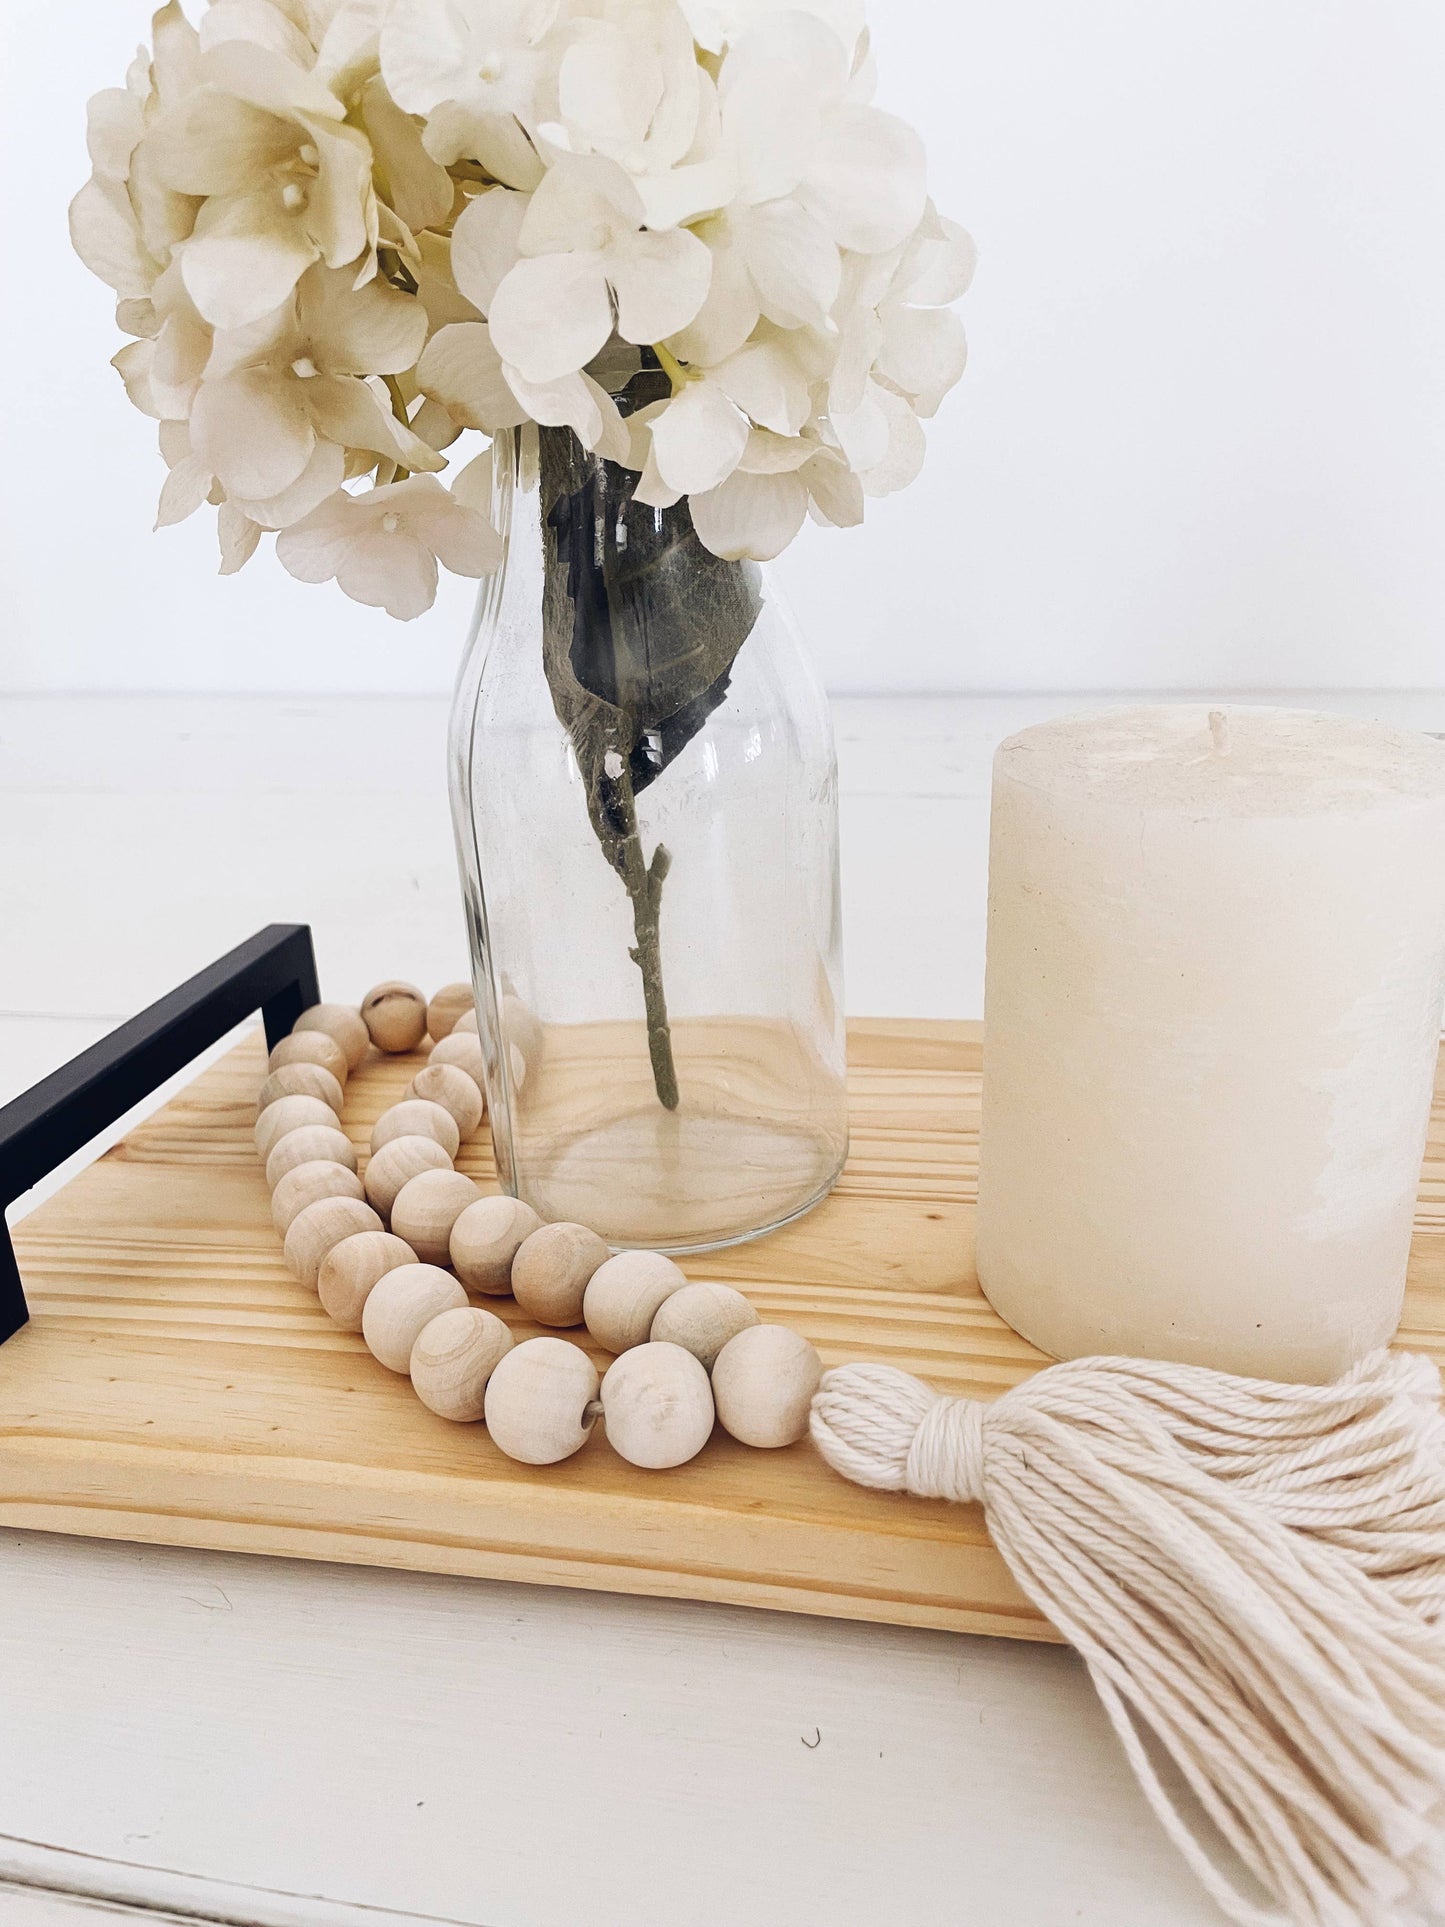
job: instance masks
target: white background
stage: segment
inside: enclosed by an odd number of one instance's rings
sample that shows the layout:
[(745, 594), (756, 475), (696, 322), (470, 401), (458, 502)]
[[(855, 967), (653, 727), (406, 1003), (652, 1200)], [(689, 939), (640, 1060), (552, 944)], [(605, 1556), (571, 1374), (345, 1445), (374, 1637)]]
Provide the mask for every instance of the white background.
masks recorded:
[[(976, 232), (983, 265), (966, 307), (974, 364), (933, 427), (929, 467), (908, 494), (874, 506), (863, 531), (806, 533), (780, 568), (836, 690), (1406, 687), (1441, 683), (1445, 630), (1445, 10), (1430, 0), (1215, 0), (1207, 7), (1147, 0), (890, 0), (874, 9), (883, 103), (911, 117), (928, 141), (936, 200)], [(210, 512), (180, 530), (148, 534), (161, 470), (150, 423), (131, 411), (107, 362), (116, 345), (108, 293), (68, 255), (64, 206), (84, 174), (83, 99), (118, 81), (147, 19), (141, 0), (11, 0), (3, 32), (4, 231), (1, 689), (444, 690), (452, 677), (471, 590), (454, 582), (430, 617), (405, 627), (285, 577), (266, 555), (233, 581), (216, 580)]]

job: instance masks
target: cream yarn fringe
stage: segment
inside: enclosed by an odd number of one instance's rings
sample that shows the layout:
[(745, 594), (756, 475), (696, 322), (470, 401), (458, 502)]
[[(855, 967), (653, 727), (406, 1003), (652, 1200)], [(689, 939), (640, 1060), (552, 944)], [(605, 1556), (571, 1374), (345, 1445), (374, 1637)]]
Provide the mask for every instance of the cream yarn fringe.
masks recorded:
[[(1100, 1356), (1049, 1366), (992, 1403), (947, 1399), (892, 1366), (861, 1364), (828, 1371), (812, 1406), (811, 1433), (819, 1452), (842, 1475), (863, 1485), (984, 1505), (993, 1540), (1022, 1590), (1080, 1653), (1151, 1806), (1199, 1878), (1231, 1918), (1250, 1927), (1405, 1927), (1445, 1907), (1445, 1459), (1440, 1372), (1425, 1358), (1377, 1351), (1332, 1386), (1273, 1384), (1172, 1364)], [(1208, 1816), (1275, 1904), (1247, 1898), (1213, 1860), (1163, 1785), (1146, 1740), (1166, 1750)]]

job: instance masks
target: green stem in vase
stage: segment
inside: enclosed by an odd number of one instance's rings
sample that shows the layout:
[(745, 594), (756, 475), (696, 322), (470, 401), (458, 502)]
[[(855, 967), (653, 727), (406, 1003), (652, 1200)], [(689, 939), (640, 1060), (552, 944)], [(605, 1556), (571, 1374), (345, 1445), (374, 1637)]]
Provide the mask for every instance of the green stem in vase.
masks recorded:
[[(636, 474), (585, 451), (568, 429), (539, 430), (544, 548), (543, 625), (544, 667), (555, 711), (574, 748), (594, 835), (631, 899), (635, 940), (628, 953), (639, 971), (654, 1085), (661, 1105), (676, 1110), (680, 1099), (664, 985), (661, 931), (662, 889), (673, 859), (660, 843), (648, 860), (641, 839), (636, 798), (668, 769), (727, 696), (732, 666), (762, 606), (755, 565), (721, 560), (705, 549), (695, 534), (685, 500), (664, 511), (635, 502)], [(653, 398), (646, 391), (632, 398), (634, 406)]]
[(636, 943), (628, 952), (641, 974), (651, 1063), (657, 1097), (666, 1110), (675, 1110), (680, 1100), (661, 966), (660, 915), (662, 886), (671, 865), (670, 853), (659, 843), (649, 864), (643, 861), (640, 839), (634, 836), (624, 846), (624, 880), (632, 901)]

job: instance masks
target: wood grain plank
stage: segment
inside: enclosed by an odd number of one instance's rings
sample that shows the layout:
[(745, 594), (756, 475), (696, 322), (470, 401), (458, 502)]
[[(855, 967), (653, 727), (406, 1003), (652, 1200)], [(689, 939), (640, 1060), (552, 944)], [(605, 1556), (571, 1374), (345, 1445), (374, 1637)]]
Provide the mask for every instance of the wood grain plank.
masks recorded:
[[(35, 1318), (0, 1354), (0, 1524), (97, 1536), (744, 1604), (903, 1625), (1052, 1637), (1009, 1579), (975, 1509), (901, 1501), (838, 1480), (804, 1443), (781, 1453), (753, 1453), (720, 1434), (694, 1463), (662, 1477), (625, 1465), (600, 1436), (566, 1465), (535, 1471), (501, 1457), (480, 1427), (453, 1427), (431, 1414), (349, 1334), (340, 1333), (285, 1269), (251, 1135), (263, 1048), (250, 1037), (16, 1228)], [(982, 1049), (977, 1025), (871, 1021), (849, 1028), (854, 1150), (836, 1192), (822, 1207), (767, 1239), (686, 1262), (690, 1275), (729, 1278), (763, 1311), (804, 1331), (830, 1364), (864, 1356), (893, 1362), (952, 1392), (996, 1396), (1044, 1361), (989, 1308), (978, 1287), (971, 1250)], [(1445, 1355), (1445, 1097), (1433, 1117), (1402, 1341)], [(372, 1058), (349, 1087), (346, 1126), (363, 1152), (372, 1121), (403, 1089), (416, 1060)], [(462, 1163), (484, 1186), (496, 1183), (489, 1145), (470, 1146)], [(497, 1306), (521, 1337), (536, 1332), (509, 1300)]]

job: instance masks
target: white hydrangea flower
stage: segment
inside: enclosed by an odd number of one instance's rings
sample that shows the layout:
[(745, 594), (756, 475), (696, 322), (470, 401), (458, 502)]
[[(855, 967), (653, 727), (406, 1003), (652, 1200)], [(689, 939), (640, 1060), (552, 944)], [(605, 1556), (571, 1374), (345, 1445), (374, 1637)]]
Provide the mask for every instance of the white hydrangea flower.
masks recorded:
[(446, 166), (470, 156), (509, 186), (533, 186), (541, 168), (525, 134), (545, 114), (555, 82), (555, 59), (545, 44), (560, 11), (558, 0), (391, 0), (380, 33), (381, 73), (392, 98), (405, 112), (426, 117), (428, 150)]
[(478, 429), (492, 436), (524, 422), (528, 415), (507, 382), (502, 365), (484, 321), (450, 323), (436, 331), (417, 365), (416, 380), (424, 396), (444, 410), (452, 422), (464, 429)]
[(696, 135), (700, 90), (693, 38), (680, 14), (670, 5), (640, 6), (621, 18), (582, 22), (558, 65), (558, 118), (594, 152), (615, 159), (631, 173), (640, 174), (675, 165), (686, 156)]
[[(122, 85), (94, 97), (86, 131), (93, 173), (70, 208), (76, 250), (117, 295), (116, 322), (133, 338), (114, 358), (132, 403), (157, 420), (167, 471), (157, 525), (217, 506), (223, 573), (240, 568), (271, 529), (287, 567), (405, 615), (430, 605), (438, 563), (474, 574), (498, 555), (474, 461), (449, 492), (432, 479), (464, 436), (506, 434), (527, 423), (570, 429), (588, 448), (636, 473), (636, 499), (660, 510), (687, 499), (699, 538), (720, 556), (765, 559), (785, 548), (807, 517), (837, 528), (861, 521), (865, 499), (906, 486), (924, 459), (923, 425), (965, 369), (966, 343), (954, 309), (974, 266), (970, 240), (927, 201), (922, 149), (911, 129), (873, 104), (874, 73), (860, 0), (211, 0), (196, 27), (168, 0)], [(665, 371), (671, 392), (624, 420), (617, 398), (641, 365)]]
[(926, 193), (921, 145), (901, 122), (849, 99), (848, 51), (834, 32), (805, 13), (762, 16), (723, 60), (719, 83), (723, 138), (737, 172), (736, 201), (699, 231), (714, 254), (710, 297), (691, 328), (668, 345), (688, 361), (721, 359), (750, 337), (762, 317), (783, 328), (826, 327), (841, 290), (843, 248), (874, 254), (900, 245), (921, 217)]
[[(700, 48), (717, 55), (731, 42), (741, 37), (755, 22), (778, 10), (778, 0), (680, 0), (681, 9)], [(808, 13), (828, 25), (850, 51), (864, 34), (865, 26), (862, 0), (787, 0), (788, 10)]]
[(140, 337), (128, 343), (112, 360), (134, 406), (156, 419), (185, 421), (211, 351), (212, 331), (197, 313), (182, 282), (177, 264), (173, 262), (156, 279), (145, 302), (133, 302), (128, 321)]
[(294, 487), (313, 463), (319, 444), (364, 451), (413, 469), (435, 471), (443, 460), (381, 401), (366, 376), (394, 374), (412, 367), (426, 334), (425, 312), (417, 301), (376, 281), (354, 290), (345, 272), (314, 268), (304, 277), (293, 304), (257, 325), (218, 334), (189, 415), (193, 444), (232, 499), (269, 500)]
[(963, 326), (951, 304), (968, 291), (977, 257), (970, 237), (955, 223), (941, 220), (930, 204), (923, 221), (910, 239), (876, 309), (879, 326), (875, 367), (880, 379), (909, 400), (917, 414), (928, 419), (964, 372), (968, 354)]
[(216, 327), (239, 328), (260, 320), (282, 304), (307, 268), (319, 260), (332, 268), (352, 267), (354, 280), (373, 272), (377, 222), (370, 146), (363, 133), (345, 123), (346, 107), (314, 75), (269, 47), (237, 39), (222, 41), (200, 56), (201, 86), (163, 115), (146, 140), (162, 183), (176, 192), (204, 198), (191, 235), (182, 245), (182, 275), (199, 312)]
[(520, 234), (531, 203), (531, 195), (495, 185), (476, 195), (457, 217), (452, 234), (450, 265), (456, 288), (478, 315), (487, 316), (499, 285), (521, 256)]
[(651, 345), (684, 329), (704, 303), (711, 272), (711, 258), (705, 244), (685, 228), (657, 231), (643, 228), (643, 210), (635, 185), (617, 163), (598, 157), (560, 155), (530, 198), (518, 231), (519, 258), (498, 284), (487, 311), (494, 345), (504, 361), (517, 368), (529, 383), (548, 383), (579, 371), (603, 349), (614, 329), (628, 342)]
[(164, 186), (156, 176), (153, 154), (144, 137), (158, 116), (186, 97), (199, 83), (199, 37), (174, 0), (152, 16), (153, 56), (142, 47), (128, 72), (126, 88), (104, 90), (91, 99), (87, 117), (87, 143), (94, 174), (70, 204), (71, 241), (85, 264), (121, 297), (116, 319), (128, 333), (149, 333), (145, 305), (175, 246), (191, 233), (199, 203)]
[(340, 490), (278, 536), (275, 549), (284, 567), (299, 580), (316, 583), (335, 579), (346, 595), (405, 620), (430, 609), (436, 593), (439, 561), (453, 573), (474, 578), (494, 571), (501, 562), (501, 538), (483, 513), (459, 500), (432, 476), (416, 476), (355, 495)]
[(248, 517), (244, 511), (229, 503), (222, 503), (218, 511), (217, 530), (221, 559), (219, 574), (229, 575), (238, 572), (255, 552), (263, 532), (261, 525)]

